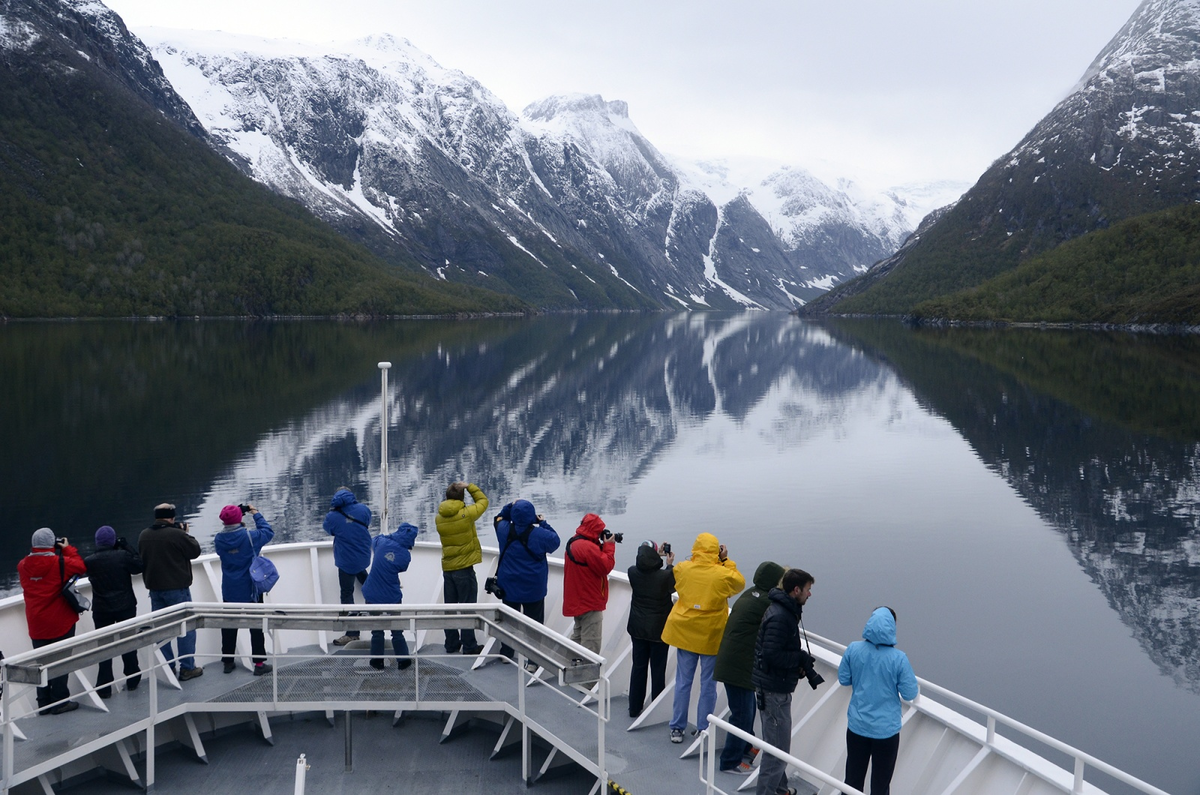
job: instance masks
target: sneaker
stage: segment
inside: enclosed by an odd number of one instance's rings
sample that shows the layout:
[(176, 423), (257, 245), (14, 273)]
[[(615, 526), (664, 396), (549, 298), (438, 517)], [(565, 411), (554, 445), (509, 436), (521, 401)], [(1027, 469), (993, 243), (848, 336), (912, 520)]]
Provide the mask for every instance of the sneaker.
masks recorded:
[(259, 663), (254, 665), (253, 674), (255, 676), (261, 676), (269, 673), (274, 669), (269, 663)]
[(483, 645), (475, 645), (473, 646), (464, 646), (461, 651), (464, 655), (475, 656), (483, 652)]
[(234, 661), (230, 660), (231, 661), (223, 661), (223, 673), (228, 674), (232, 673), (235, 669), (236, 665)]
[(75, 710), (79, 708), (79, 704), (72, 701), (68, 701), (57, 705), (45, 711), (53, 715), (61, 714)]
[(184, 669), (179, 673), (178, 678), (181, 681), (185, 681), (202, 676), (204, 672), (203, 668), (197, 666), (192, 668)]
[(676, 729), (670, 729), (670, 741), (677, 744), (682, 743), (684, 738), (684, 734), (682, 730)]
[(539, 665), (531, 660), (527, 660), (524, 666), (526, 671), (531, 674), (536, 674), (539, 669)]
[(725, 768), (721, 769), (721, 772), (741, 776), (749, 775), (751, 768), (743, 762), (736, 766), (731, 768)]
[(358, 637), (347, 634), (344, 635), (332, 641), (334, 646), (345, 646), (354, 641), (358, 640)]

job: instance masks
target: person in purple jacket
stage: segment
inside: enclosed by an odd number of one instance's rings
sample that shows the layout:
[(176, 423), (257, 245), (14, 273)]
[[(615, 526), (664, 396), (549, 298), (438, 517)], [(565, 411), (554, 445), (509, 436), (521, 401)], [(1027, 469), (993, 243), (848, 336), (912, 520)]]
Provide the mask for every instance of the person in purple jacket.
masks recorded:
[[(222, 601), (256, 603), (262, 602), (262, 595), (255, 589), (250, 572), (251, 564), (262, 548), (272, 540), (274, 533), (269, 523), (253, 505), (245, 505), (256, 526), (252, 531), (243, 524), (244, 515), (241, 506), (228, 504), (220, 510), (219, 517), (223, 524), (223, 529), (214, 536), (214, 547), (221, 561), (222, 573)], [(266, 663), (265, 637), (262, 628), (249, 628), (255, 677), (271, 672), (272, 666)], [(237, 631), (237, 627), (221, 628), (223, 671), (227, 674), (234, 672)]]
[[(557, 533), (528, 500), (517, 500), (504, 506), (493, 520), (501, 555), (496, 574), (497, 580), (503, 593), (502, 602), (509, 607), (523, 613), (533, 620), (544, 624), (548, 577), (547, 555), (559, 547), (560, 539)], [(510, 660), (515, 657), (515, 650), (503, 643), (499, 651)]]
[[(378, 535), (373, 541), (374, 555), (370, 571), (362, 588), (364, 599), (368, 604), (401, 604), (402, 592), (399, 575), (407, 569), (411, 561), (411, 552), (419, 529), (405, 521), (394, 533)], [(405, 670), (412, 665), (407, 644), (402, 630), (394, 629), (390, 631), (393, 650), (397, 658), (398, 670)], [(383, 656), (384, 630), (372, 630), (370, 667), (375, 671), (382, 671), (385, 667)]]
[[(324, 518), (323, 528), (333, 539), (334, 560), (338, 571), (341, 604), (354, 604), (354, 586), (356, 579), (359, 584), (365, 583), (371, 559), (371, 537), (369, 529), (371, 514), (369, 507), (357, 501), (352, 491), (348, 487), (340, 486), (331, 499), (331, 509)], [(334, 645), (344, 646), (359, 638), (359, 630), (349, 630), (333, 641)]]

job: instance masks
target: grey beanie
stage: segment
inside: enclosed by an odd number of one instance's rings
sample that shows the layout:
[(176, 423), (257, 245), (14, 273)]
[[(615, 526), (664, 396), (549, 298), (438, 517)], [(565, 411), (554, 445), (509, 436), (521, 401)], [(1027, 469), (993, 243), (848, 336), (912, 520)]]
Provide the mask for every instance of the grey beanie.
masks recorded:
[(49, 527), (43, 527), (35, 531), (32, 536), (31, 542), (31, 546), (35, 548), (51, 548), (55, 546), (56, 542), (56, 538), (54, 533)]

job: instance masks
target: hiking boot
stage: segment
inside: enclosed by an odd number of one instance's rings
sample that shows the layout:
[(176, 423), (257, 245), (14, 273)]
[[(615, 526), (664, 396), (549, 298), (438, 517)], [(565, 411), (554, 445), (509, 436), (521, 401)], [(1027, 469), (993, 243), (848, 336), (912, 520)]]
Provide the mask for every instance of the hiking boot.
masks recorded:
[(670, 729), (670, 741), (677, 744), (682, 743), (684, 738), (684, 734), (682, 730), (676, 729)]
[(338, 646), (345, 646), (354, 641), (357, 641), (360, 637), (346, 634), (337, 638), (332, 641), (333, 645)]
[(96, 692), (99, 697), (103, 699), (107, 699), (111, 698), (112, 694), (111, 687), (104, 687), (102, 688), (97, 688)]
[(79, 704), (72, 701), (67, 701), (46, 710), (47, 714), (57, 715), (75, 710), (79, 708)]
[(478, 644), (473, 646), (464, 646), (461, 651), (464, 655), (475, 656), (483, 652), (483, 646)]
[(141, 681), (141, 674), (133, 676), (126, 681), (126, 689), (129, 691), (134, 691), (138, 689)]
[(398, 658), (397, 661), (397, 666), (398, 670), (405, 670), (412, 666), (412, 660), (408, 658)]
[(274, 668), (268, 663), (258, 663), (254, 665), (253, 674), (255, 676), (261, 676), (270, 673)]
[(223, 662), (223, 673), (228, 674), (232, 673), (235, 669), (236, 665), (234, 661), (228, 660)]
[(187, 681), (191, 679), (197, 678), (203, 675), (204, 669), (198, 666), (192, 668), (184, 669), (179, 673), (178, 678), (181, 681)]

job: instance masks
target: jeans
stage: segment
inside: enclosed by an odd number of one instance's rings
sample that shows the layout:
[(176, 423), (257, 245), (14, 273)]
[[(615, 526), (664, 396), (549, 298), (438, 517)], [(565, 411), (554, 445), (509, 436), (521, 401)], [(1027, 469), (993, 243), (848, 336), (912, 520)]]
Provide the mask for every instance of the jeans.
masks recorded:
[[(140, 682), (140, 669), (137, 650), (122, 653), (123, 673), (126, 678), (126, 686), (136, 688)], [(100, 629), (136, 616), (136, 607), (125, 610), (112, 612), (100, 611), (93, 611), (93, 619), (95, 628)], [(113, 671), (113, 659), (105, 659), (98, 664), (98, 674), (96, 683), (97, 691), (103, 698), (111, 695), (111, 684), (114, 678)]]
[[(42, 709), (69, 698), (68, 673), (49, 679), (46, 687), (36, 687), (36, 699), (38, 707)], [(60, 637), (49, 639), (30, 639), (34, 650), (74, 636), (76, 627), (72, 627), (68, 632)]]
[[(361, 585), (367, 580), (367, 574), (366, 570), (355, 573), (349, 573), (339, 568), (338, 573), (340, 592), (340, 604), (355, 604), (354, 593), (354, 584), (356, 580)], [(356, 638), (360, 636), (359, 630), (346, 630), (345, 635)]]
[[(478, 583), (474, 568), (472, 566), (459, 570), (443, 572), (444, 604), (467, 603), (474, 603), (478, 601)], [(453, 653), (462, 648), (475, 648), (477, 645), (474, 629), (446, 629), (445, 634), (445, 648), (448, 653)]]
[(705, 731), (708, 727), (708, 715), (713, 712), (716, 702), (716, 686), (713, 677), (716, 655), (702, 655), (677, 648), (677, 665), (672, 718), (668, 727), (674, 730), (684, 730), (687, 725), (692, 685), (698, 663), (700, 670), (700, 693), (697, 710), (696, 726), (698, 731)]
[(847, 729), (847, 757), (845, 782), (860, 790), (864, 789), (866, 774), (869, 762), (871, 767), (871, 795), (890, 795), (890, 783), (894, 770), (899, 748), (899, 733), (884, 739), (877, 739), (861, 736)]
[(666, 643), (638, 638), (632, 638), (632, 664), (629, 688), (629, 717), (637, 717), (641, 712), (645, 704), (647, 673), (651, 681), (651, 701), (665, 689), (665, 672), (669, 647)]
[[(513, 609), (523, 613), (528, 617), (541, 624), (544, 624), (545, 600), (544, 599), (533, 602), (513, 602), (504, 600), (503, 604)], [(502, 643), (500, 648), (501, 654), (510, 659), (515, 658), (515, 650), (507, 645)]]
[[(190, 588), (168, 590), (149, 591), (150, 601), (152, 610), (159, 610), (178, 604), (191, 601)], [(192, 629), (176, 639), (179, 666), (181, 670), (189, 670), (195, 667), (194, 655), (196, 646), (196, 631)], [(168, 663), (172, 663), (174, 655), (170, 641), (161, 645), (161, 650)]]
[[(725, 682), (728, 703), (731, 713), (729, 722), (741, 730), (753, 734), (754, 730), (754, 720), (756, 712), (755, 691)], [(720, 770), (727, 770), (737, 767), (749, 751), (751, 744), (730, 733), (726, 735), (726, 739), (720, 759)]]
[[(761, 715), (762, 735), (764, 741), (790, 754), (791, 738), (791, 706), (792, 694), (767, 691), (763, 694)], [(774, 795), (781, 790), (786, 791), (788, 784), (786, 764), (783, 760), (764, 752), (755, 795)]]
[[(372, 630), (370, 650), (373, 660), (382, 663), (382, 658), (384, 646), (384, 630)], [(402, 630), (390, 630), (393, 652), (398, 657), (405, 657), (409, 655), (409, 649)]]

